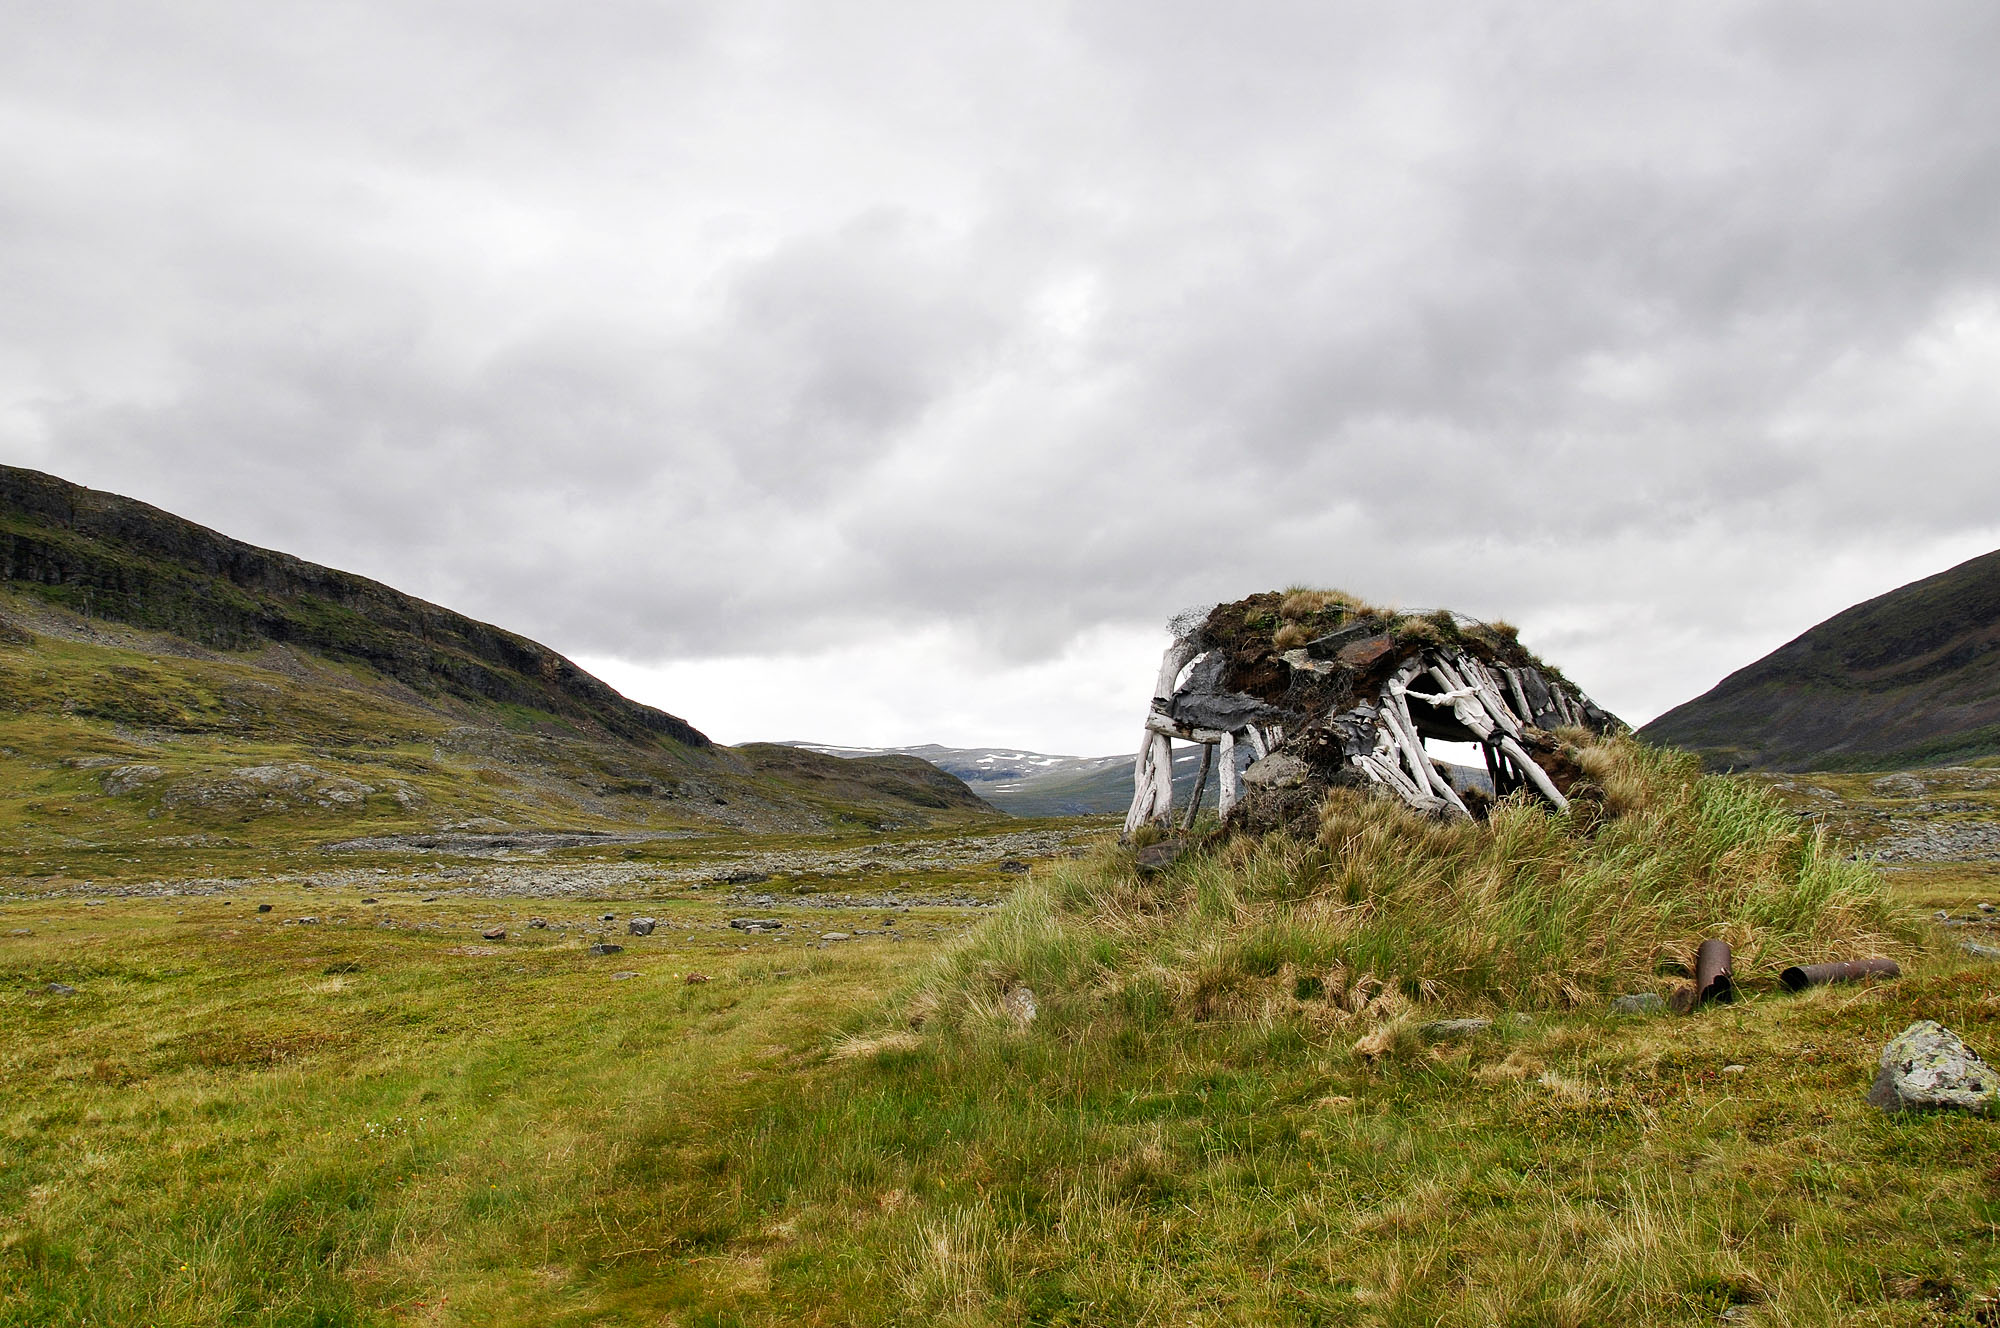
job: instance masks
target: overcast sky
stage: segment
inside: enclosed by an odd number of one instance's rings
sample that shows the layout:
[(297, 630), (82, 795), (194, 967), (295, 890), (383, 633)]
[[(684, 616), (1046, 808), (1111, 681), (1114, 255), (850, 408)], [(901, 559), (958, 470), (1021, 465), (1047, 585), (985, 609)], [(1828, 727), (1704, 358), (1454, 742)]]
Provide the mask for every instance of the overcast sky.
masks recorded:
[(0, 9), (0, 458), (150, 501), (239, 537), (355, 571), (539, 639), (723, 740), (1004, 744), (1083, 754), (1133, 748), (1169, 616), (1187, 607), (1299, 582), (1508, 619), (1606, 706), (1643, 722), (1846, 605), (2000, 545), (2000, 4), (1234, 3), (517, 3), (16, 0)]

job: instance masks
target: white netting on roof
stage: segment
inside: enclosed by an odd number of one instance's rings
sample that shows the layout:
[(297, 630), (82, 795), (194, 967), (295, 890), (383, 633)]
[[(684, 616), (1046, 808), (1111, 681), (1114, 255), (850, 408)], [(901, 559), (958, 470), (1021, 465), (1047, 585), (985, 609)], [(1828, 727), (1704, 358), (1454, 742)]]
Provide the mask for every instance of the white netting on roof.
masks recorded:
[(1216, 606), (1214, 602), (1185, 608), (1175, 614), (1168, 620), (1167, 627), (1175, 640), (1182, 640), (1191, 635), (1203, 625)]

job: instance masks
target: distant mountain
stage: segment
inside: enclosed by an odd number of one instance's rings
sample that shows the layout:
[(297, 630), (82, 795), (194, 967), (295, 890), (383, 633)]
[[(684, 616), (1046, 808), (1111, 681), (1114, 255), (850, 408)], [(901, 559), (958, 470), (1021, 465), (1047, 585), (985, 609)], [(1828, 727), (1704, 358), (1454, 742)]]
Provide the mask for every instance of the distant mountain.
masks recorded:
[[(933, 744), (894, 748), (856, 748), (806, 742), (784, 744), (844, 758), (875, 758), (892, 754), (917, 757), (960, 779), (989, 804), (1017, 817), (1124, 814), (1133, 799), (1133, 754), (1092, 757), (1061, 756), (1004, 748), (951, 748)], [(1183, 806), (1191, 793), (1199, 762), (1199, 750), (1183, 744), (1176, 752), (1176, 794)], [(1218, 779), (1211, 771), (1205, 801), (1213, 806)], [(1247, 748), (1238, 761), (1248, 762)]]
[(2000, 550), (1845, 610), (1642, 728), (1640, 737), (1699, 752), (1712, 767), (1746, 769), (1886, 769), (1953, 763), (2000, 753)]

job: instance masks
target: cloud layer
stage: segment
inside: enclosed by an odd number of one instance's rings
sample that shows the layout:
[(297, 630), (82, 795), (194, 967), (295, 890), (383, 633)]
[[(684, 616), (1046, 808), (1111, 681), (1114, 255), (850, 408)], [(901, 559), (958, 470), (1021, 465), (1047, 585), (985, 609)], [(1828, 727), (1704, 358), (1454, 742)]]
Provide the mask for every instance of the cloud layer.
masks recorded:
[(16, 7), (0, 24), (0, 456), (153, 501), (243, 537), (370, 574), (576, 653), (723, 738), (1010, 742), (1086, 752), (1125, 744), (1166, 616), (1185, 606), (1299, 581), (1510, 618), (1609, 706), (1645, 719), (1845, 605), (2000, 543), (2000, 13), (1984, 3), (1695, 5), (611, 4), (569, 8), (487, 3)]

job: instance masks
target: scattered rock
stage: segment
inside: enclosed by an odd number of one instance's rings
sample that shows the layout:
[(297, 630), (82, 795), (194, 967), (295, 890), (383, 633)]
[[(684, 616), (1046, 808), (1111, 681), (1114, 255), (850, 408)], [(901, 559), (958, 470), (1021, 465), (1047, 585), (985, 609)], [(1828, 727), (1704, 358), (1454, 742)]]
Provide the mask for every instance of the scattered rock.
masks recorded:
[(700, 973), (688, 973), (684, 979), (684, 985), (695, 985), (705, 983), (710, 980), (707, 975)]
[(1882, 1052), (1879, 1072), (1867, 1096), (1868, 1103), (1888, 1112), (1917, 1109), (1952, 1109), (1991, 1113), (2000, 1102), (2000, 1077), (1961, 1041), (1960, 1037), (1933, 1020), (1919, 1020), (1891, 1041)]
[(1031, 1024), (1038, 1015), (1038, 1006), (1034, 992), (1028, 987), (1019, 985), (1008, 988), (1003, 994), (1001, 1000), (1002, 1009), (1018, 1026), (1025, 1027)]
[(1031, 868), (1029, 864), (1018, 860), (1008, 859), (1001, 861), (998, 865), (998, 870), (1004, 873), (1018, 874), (1030, 872)]
[(628, 933), (633, 936), (651, 936), (657, 927), (657, 919), (649, 918), (633, 918), (628, 923)]
[(548, 924), (546, 919), (538, 916), (536, 917), (531, 917), (526, 924), (529, 928), (538, 930), (547, 928)]
[(71, 985), (60, 982), (50, 982), (42, 989), (49, 994), (64, 996), (69, 996), (77, 994), (77, 989)]
[(1292, 788), (1304, 785), (1312, 772), (1306, 763), (1296, 755), (1281, 751), (1272, 753), (1254, 762), (1243, 771), (1242, 778), (1247, 785), (1262, 788)]
[(1729, 1064), (1722, 1067), (1720, 1073), (1727, 1075), (1739, 1075), (1747, 1072), (1747, 1067), (1741, 1064)]
[(1436, 1040), (1475, 1035), (1491, 1027), (1493, 1022), (1490, 1018), (1471, 1017), (1431, 1021), (1420, 1025), (1419, 1033), (1428, 1040)]
[(319, 924), (320, 920), (319, 916), (304, 916), (296, 919), (296, 925), (315, 925)]
[(749, 869), (738, 869), (719, 874), (710, 878), (713, 883), (732, 885), (764, 883), (772, 878), (766, 873)]
[(323, 971), (327, 975), (340, 975), (357, 973), (362, 971), (363, 965), (357, 961), (338, 961), (327, 966)]
[(379, 903), (378, 898), (366, 897), (359, 902), (365, 905)]
[(637, 977), (640, 974), (636, 971), (627, 970), (615, 972), (611, 975), (611, 980), (616, 981), (622, 981)]
[(1651, 992), (1642, 992), (1623, 995), (1611, 1001), (1611, 1012), (1623, 1015), (1642, 1015), (1664, 1013), (1668, 1004), (1659, 994)]
[(600, 956), (621, 953), (624, 947), (618, 944), (609, 942), (600, 942), (589, 947), (589, 954)]
[(147, 785), (159, 781), (164, 775), (164, 770), (157, 765), (140, 764), (122, 766), (107, 772), (100, 777), (103, 790), (107, 795), (116, 796), (132, 794)]
[(1140, 876), (1152, 876), (1164, 870), (1182, 857), (1188, 849), (1184, 840), (1168, 839), (1148, 845), (1138, 850), (1135, 856), (1135, 867)]
[(745, 917), (731, 919), (727, 925), (732, 929), (753, 933), (766, 932), (774, 932), (782, 929), (785, 925), (781, 920), (773, 918), (763, 918)]
[(271, 912), (273, 909), (273, 905), (266, 903), (261, 903), (256, 906), (256, 912), (262, 914)]
[(1960, 944), (1960, 949), (1973, 957), (1991, 960), (2000, 959), (2000, 948), (1964, 939)]
[(599, 920), (603, 922), (608, 922), (615, 921), (616, 914), (611, 913), (606, 913), (600, 916)]
[(1989, 914), (1993, 913), (1997, 910), (1994, 905), (1988, 902), (1982, 902), (1977, 905), (1978, 912)]
[(507, 933), (504, 927), (497, 927), (481, 931), (482, 938), (488, 940), (500, 940), (505, 939)]
[(824, 941), (843, 941), (851, 938), (850, 933), (837, 931), (823, 933), (820, 939)]
[(19, 937), (32, 936), (34, 932), (30, 928), (17, 928), (10, 931), (10, 936)]

